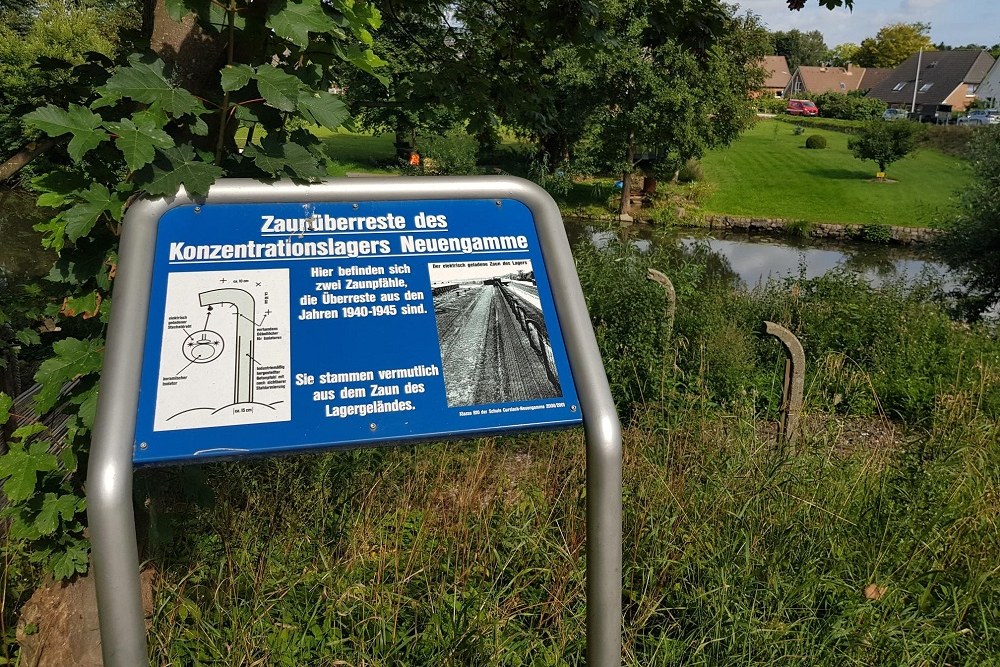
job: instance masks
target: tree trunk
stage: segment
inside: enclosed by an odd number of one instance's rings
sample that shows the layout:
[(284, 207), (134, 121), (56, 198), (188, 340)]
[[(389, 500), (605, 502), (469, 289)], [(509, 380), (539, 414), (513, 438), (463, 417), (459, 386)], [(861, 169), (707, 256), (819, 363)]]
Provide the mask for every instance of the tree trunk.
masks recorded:
[(629, 215), (631, 186), (631, 177), (633, 169), (635, 150), (635, 138), (634, 131), (630, 131), (628, 137), (626, 149), (626, 162), (627, 166), (622, 178), (622, 192), (619, 207), (619, 215)]
[(58, 139), (45, 139), (37, 142), (30, 142), (14, 155), (0, 165), (0, 183), (5, 182), (33, 160), (36, 157), (47, 151), (62, 141)]

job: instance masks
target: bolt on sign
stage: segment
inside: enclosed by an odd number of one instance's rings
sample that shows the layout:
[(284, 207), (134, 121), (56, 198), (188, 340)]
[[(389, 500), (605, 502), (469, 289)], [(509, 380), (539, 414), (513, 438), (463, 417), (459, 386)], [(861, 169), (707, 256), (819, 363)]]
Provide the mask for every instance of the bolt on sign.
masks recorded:
[(588, 446), (588, 528), (588, 656), (592, 665), (620, 665), (621, 604), (621, 435), (558, 209), (543, 189), (515, 178), (337, 179), (313, 185), (230, 180), (217, 182), (204, 201), (178, 197), (139, 202), (130, 209), (123, 234), (89, 476), (90, 519), (106, 665), (147, 665), (131, 501), (133, 467), (481, 435), (585, 425)]

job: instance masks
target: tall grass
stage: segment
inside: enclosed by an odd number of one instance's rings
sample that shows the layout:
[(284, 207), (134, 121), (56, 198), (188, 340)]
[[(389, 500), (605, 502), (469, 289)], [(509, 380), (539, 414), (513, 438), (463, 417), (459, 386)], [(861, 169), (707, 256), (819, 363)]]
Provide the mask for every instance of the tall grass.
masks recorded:
[[(924, 291), (894, 285), (875, 291), (844, 275), (777, 282), (749, 293), (734, 290), (727, 268), (701, 248), (640, 255), (622, 242), (599, 254), (581, 246), (576, 255), (616, 395), (627, 417), (625, 466), (624, 587), (626, 665), (990, 665), (1000, 653), (1000, 583), (996, 555), (1000, 550), (1000, 429), (996, 418), (997, 344), (988, 331), (955, 325)], [(572, 431), (205, 466), (183, 473), (165, 470), (142, 472), (154, 518), (149, 560), (160, 571), (150, 644), (155, 665), (583, 665), (585, 653), (585, 465), (582, 433)], [(810, 359), (807, 431), (794, 448), (775, 445), (772, 422), (783, 360), (776, 344), (753, 332), (763, 316), (789, 325), (801, 335)], [(678, 292), (677, 331), (664, 331), (662, 294), (643, 277), (648, 264), (669, 271)], [(857, 422), (871, 429), (892, 419), (891, 437), (869, 441), (862, 428), (846, 447), (845, 431)]]

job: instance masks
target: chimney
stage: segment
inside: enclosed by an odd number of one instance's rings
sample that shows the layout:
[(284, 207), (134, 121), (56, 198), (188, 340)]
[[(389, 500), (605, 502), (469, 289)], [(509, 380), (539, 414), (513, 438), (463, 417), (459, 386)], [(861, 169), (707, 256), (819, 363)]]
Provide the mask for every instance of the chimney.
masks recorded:
[(847, 62), (845, 66), (846, 73), (848, 74), (852, 74), (852, 64), (851, 62)]

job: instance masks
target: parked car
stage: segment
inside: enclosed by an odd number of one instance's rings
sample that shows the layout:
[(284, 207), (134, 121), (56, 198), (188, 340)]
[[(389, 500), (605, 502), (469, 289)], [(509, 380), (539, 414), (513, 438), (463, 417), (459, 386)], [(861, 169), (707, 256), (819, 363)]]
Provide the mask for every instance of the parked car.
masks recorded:
[(885, 110), (882, 116), (883, 120), (890, 121), (905, 119), (907, 118), (908, 114), (906, 110), (897, 108), (890, 108)]
[(807, 100), (790, 99), (786, 108), (786, 113), (791, 115), (812, 116), (819, 116), (819, 109), (813, 101)]
[(966, 116), (958, 119), (956, 124), (965, 125), (979, 125), (1000, 124), (1000, 109), (975, 109), (970, 111)]

